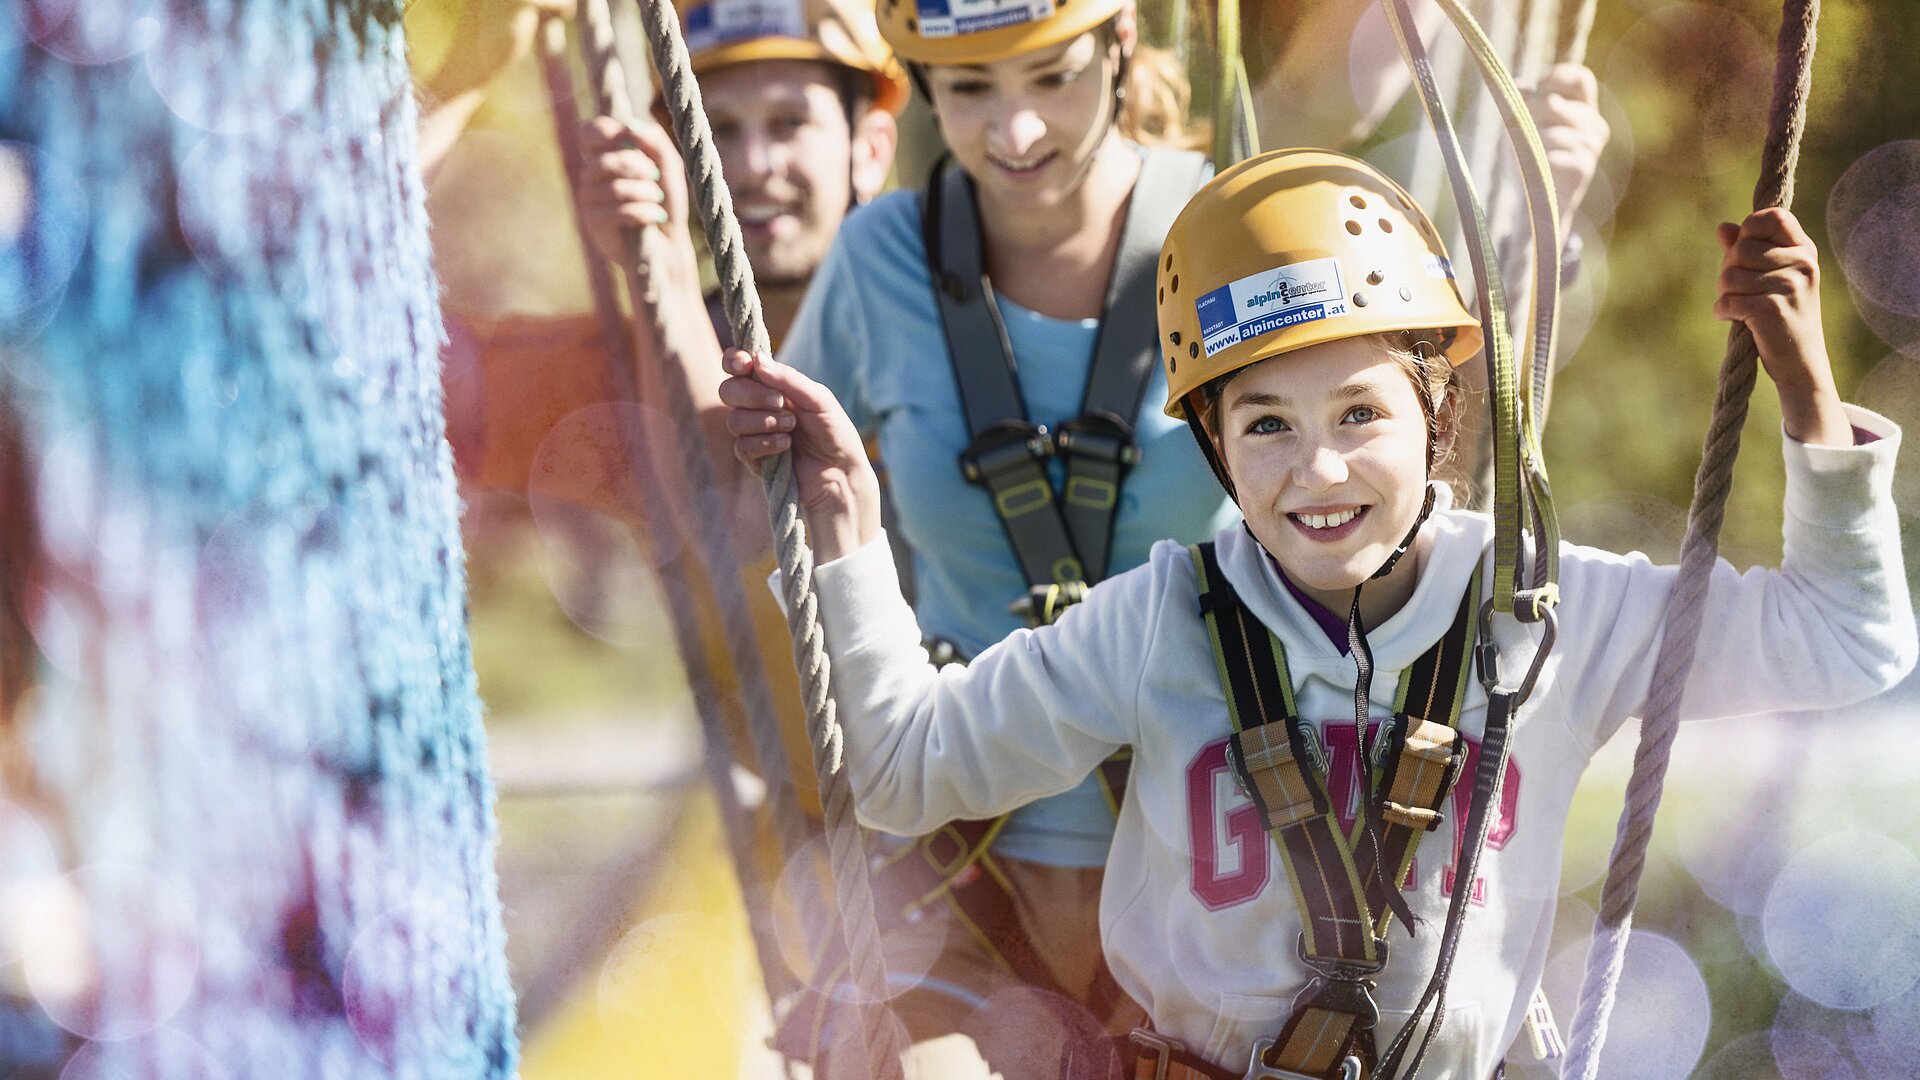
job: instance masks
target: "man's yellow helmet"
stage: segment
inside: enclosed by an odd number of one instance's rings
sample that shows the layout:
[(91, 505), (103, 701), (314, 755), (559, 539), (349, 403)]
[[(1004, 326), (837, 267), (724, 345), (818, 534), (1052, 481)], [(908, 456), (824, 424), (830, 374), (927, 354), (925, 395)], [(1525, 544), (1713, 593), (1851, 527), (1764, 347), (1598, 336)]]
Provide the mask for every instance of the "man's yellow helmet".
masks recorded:
[(903, 71), (878, 33), (870, 0), (675, 0), (695, 76), (738, 63), (763, 60), (804, 60), (831, 63), (856, 70), (872, 79), (875, 106), (898, 115), (908, 100), (908, 85)]
[(880, 31), (903, 61), (928, 64), (959, 65), (982, 64), (1071, 40), (1116, 16), (1129, 0), (877, 0)]
[(1168, 383), (1167, 414), (1187, 418), (1186, 398), (1205, 383), (1265, 359), (1319, 343), (1389, 331), (1436, 331), (1439, 345), (1455, 366), (1472, 357), (1482, 345), (1479, 321), (1467, 311), (1442, 242), (1428, 217), (1404, 189), (1367, 162), (1324, 149), (1285, 149), (1254, 156), (1222, 172), (1193, 196), (1163, 241), (1156, 286), (1160, 347)]

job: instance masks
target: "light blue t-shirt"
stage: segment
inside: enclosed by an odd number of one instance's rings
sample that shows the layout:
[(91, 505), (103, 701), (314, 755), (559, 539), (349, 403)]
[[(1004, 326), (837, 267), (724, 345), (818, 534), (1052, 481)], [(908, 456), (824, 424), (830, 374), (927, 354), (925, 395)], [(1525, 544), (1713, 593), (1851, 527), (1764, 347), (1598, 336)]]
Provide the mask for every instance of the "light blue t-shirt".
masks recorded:
[[(876, 441), (888, 474), (899, 529), (913, 553), (916, 610), (923, 633), (951, 641), (970, 657), (1025, 624), (1007, 606), (1027, 592), (1027, 583), (986, 490), (965, 481), (957, 457), (971, 441), (926, 263), (919, 191), (895, 191), (850, 214), (811, 283), (779, 357), (830, 387), (863, 434)], [(1201, 541), (1239, 518), (1183, 423), (1164, 415), (1165, 379), (1157, 364), (1135, 427), (1140, 457), (1125, 479), (1114, 529), (1109, 574), (1117, 574), (1143, 564), (1156, 540)], [(1015, 356), (1027, 418), (1054, 428), (1079, 414), (1099, 324), (1097, 320), (1059, 320), (1023, 308), (1003, 298), (999, 300)], [(1114, 822), (1095, 777), (1071, 791), (1016, 810), (994, 845), (998, 853), (1054, 866), (1104, 866)], [(1063, 465), (1053, 461), (1055, 486), (1064, 482)]]

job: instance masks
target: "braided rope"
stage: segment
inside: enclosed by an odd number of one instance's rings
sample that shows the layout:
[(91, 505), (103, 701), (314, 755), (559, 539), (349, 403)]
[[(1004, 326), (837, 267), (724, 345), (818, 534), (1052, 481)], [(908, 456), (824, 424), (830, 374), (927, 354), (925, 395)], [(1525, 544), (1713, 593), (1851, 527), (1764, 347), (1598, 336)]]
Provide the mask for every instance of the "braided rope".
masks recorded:
[[(777, 1001), (796, 988), (790, 969), (782, 961), (772, 931), (768, 886), (755, 855), (755, 824), (735, 793), (716, 665), (699, 621), (700, 606), (686, 574), (665, 571), (659, 577), (676, 644), (684, 663), (703, 738), (705, 773), (721, 813), (731, 859), (742, 891), (763, 986), (771, 1001)], [(574, 205), (575, 224), (587, 255), (585, 270), (618, 395), (624, 400), (638, 400), (635, 351), (607, 263), (593, 256), (584, 215), (576, 198)], [(573, 75), (564, 58), (566, 28), (560, 18), (543, 22), (541, 55), (558, 147), (570, 191), (577, 191), (582, 159)], [(669, 505), (668, 485), (645, 450), (645, 433), (636, 415), (623, 409), (618, 415), (620, 443), (651, 507)], [(577, 971), (577, 962), (547, 967), (544, 978), (534, 979), (522, 1001), (523, 1013), (537, 1013), (552, 1006)], [(666, 514), (652, 513), (641, 519), (647, 542), (656, 554), (672, 550), (675, 532)], [(573, 930), (575, 960), (597, 944), (605, 945), (611, 926), (597, 926), (589, 919)], [(622, 888), (637, 878), (625, 872), (613, 878)], [(604, 46), (595, 21), (593, 45)], [(718, 573), (738, 573), (732, 566), (720, 566)], [(617, 69), (612, 81), (624, 87)]]
[[(784, 588), (795, 663), (800, 676), (826, 828), (830, 861), (860, 1014), (870, 1076), (900, 1078), (906, 1034), (885, 1005), (885, 973), (862, 833), (855, 819), (850, 789), (842, 772), (843, 737), (830, 692), (830, 670), (812, 582), (813, 558), (798, 504), (798, 492), (789, 453), (767, 459), (761, 470)], [(650, 50), (663, 86), (663, 99), (685, 157), (692, 198), (714, 258), (734, 338), (758, 356), (770, 352), (770, 343), (740, 232), (674, 10), (666, 0), (638, 0)]]
[[(1667, 608), (1665, 642), (1656, 664), (1639, 745), (1600, 906), (1564, 1076), (1594, 1080), (1625, 956), (1633, 911), (1677, 726), (1677, 713), (1702, 626), (1705, 601), (1751, 391), (1757, 379), (1758, 351), (1745, 324), (1732, 329), (1695, 489), (1677, 582)], [(1778, 48), (1770, 126), (1753, 202), (1755, 209), (1790, 205), (1810, 82), (1819, 0), (1785, 0)]]

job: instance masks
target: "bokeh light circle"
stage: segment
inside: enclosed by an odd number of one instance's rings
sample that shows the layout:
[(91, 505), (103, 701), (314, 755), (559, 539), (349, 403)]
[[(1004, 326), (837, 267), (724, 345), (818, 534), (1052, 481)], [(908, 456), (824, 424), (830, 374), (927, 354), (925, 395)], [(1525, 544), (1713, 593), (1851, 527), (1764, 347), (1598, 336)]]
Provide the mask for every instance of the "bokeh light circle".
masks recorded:
[[(290, 32), (266, 18), (235, 16), (236, 29), (209, 27), (204, 17), (166, 18), (143, 54), (150, 83), (178, 119), (194, 127), (225, 134), (262, 130), (316, 97), (317, 68), (309, 36)], [(168, 0), (169, 5), (185, 5), (192, 0)]]
[(0, 141), (0, 339), (23, 340), (39, 330), (51, 313), (52, 301), (64, 290), (79, 262), (91, 223), (86, 187), (64, 162), (27, 143)]
[(1920, 859), (1909, 849), (1881, 833), (1856, 831), (1830, 835), (1796, 855), (1781, 873), (1767, 899), (1763, 919), (1768, 956), (1789, 986), (1814, 1001), (1833, 1008), (1866, 1009), (1902, 994), (1920, 981)]
[[(1704, 1049), (1714, 1013), (1707, 986), (1698, 967), (1678, 942), (1644, 929), (1636, 929), (1629, 938), (1624, 966), (1599, 1065), (1599, 1074), (1611, 1080), (1678, 1080), (1689, 1076)], [(1550, 963), (1543, 982), (1563, 1024), (1571, 1022), (1585, 971), (1588, 943), (1582, 940), (1561, 950)]]
[[(830, 870), (831, 857), (825, 836), (814, 835), (791, 856), (775, 884), (775, 939), (787, 968), (810, 986), (842, 1000), (860, 1002), (865, 998), (847, 977), (844, 966), (846, 952), (838, 920), (839, 907)], [(885, 950), (887, 981), (883, 994), (895, 997), (926, 977), (942, 953), (953, 918), (948, 904), (937, 901), (914, 909), (909, 923), (888, 933)], [(920, 896), (897, 872), (881, 872), (882, 865), (903, 851), (897, 838), (880, 837), (874, 845), (869, 875), (876, 911), (904, 910)], [(920, 854), (908, 851), (901, 857), (918, 860)], [(888, 926), (897, 923), (890, 915), (883, 920)]]
[(1836, 183), (1828, 199), (1827, 221), (1835, 262), (1844, 270), (1849, 286), (1873, 305), (1904, 318), (1920, 318), (1920, 140), (1901, 140), (1881, 145), (1858, 158)]
[(403, 1060), (429, 1061), (441, 1058), (444, 1049), (469, 1037), (464, 1023), (479, 1000), (478, 988), (466, 984), (476, 969), (470, 902), (454, 889), (425, 890), (358, 927), (344, 962), (343, 991), (348, 1022), (361, 1046), (381, 1064), (391, 1066)]
[(629, 930), (606, 956), (594, 985), (599, 1022), (608, 1031), (670, 1023), (713, 1033), (716, 1038), (732, 1041), (742, 1035), (756, 992), (742, 927), (705, 913), (679, 912), (649, 918)]
[[(1635, 131), (1637, 163), (1675, 177), (1698, 178), (1750, 166), (1752, 151), (1765, 140), (1767, 94), (1729, 92), (1732, 87), (1770, 87), (1774, 68), (1773, 49), (1755, 26), (1731, 10), (1700, 3), (1671, 3), (1649, 12), (1618, 38), (1600, 70), (1603, 82), (1619, 90), (1640, 121)], [(1635, 101), (1635, 95), (1658, 95), (1658, 101)]]
[(25, 938), (29, 915), (37, 897), (60, 877), (56, 850), (46, 830), (36, 816), (24, 806), (0, 798), (0, 967), (22, 959), (27, 945)]
[[(1899, 424), (1905, 432), (1920, 431), (1920, 358), (1911, 358), (1897, 353), (1879, 362), (1861, 381), (1852, 396), (1853, 400)], [(1902, 440), (1893, 481), (1893, 495), (1897, 507), (1908, 515), (1920, 515), (1920, 439), (1907, 438)]]
[(145, 1080), (156, 1075), (155, 1065), (163, 1062), (166, 1080), (228, 1080), (236, 1075), (214, 1058), (207, 1048), (183, 1032), (169, 1028), (162, 1028), (130, 1040), (109, 1042), (92, 1042), (83, 1046), (71, 1057), (59, 1076), (59, 1080)]
[(144, 50), (160, 35), (163, 13), (161, 0), (42, 0), (25, 5), (25, 28), (36, 45), (67, 63), (83, 65), (104, 64), (123, 60)]
[[(179, 890), (159, 872), (127, 863), (99, 862), (86, 865), (37, 890), (29, 908), (23, 957), (27, 985), (36, 1003), (58, 1026), (85, 1039), (124, 1040), (151, 1032), (172, 1018), (186, 1002), (198, 978), (201, 959), (201, 933), (192, 909)], [(102, 979), (108, 972), (116, 977), (111, 983)], [(110, 957), (103, 972), (100, 956)]]

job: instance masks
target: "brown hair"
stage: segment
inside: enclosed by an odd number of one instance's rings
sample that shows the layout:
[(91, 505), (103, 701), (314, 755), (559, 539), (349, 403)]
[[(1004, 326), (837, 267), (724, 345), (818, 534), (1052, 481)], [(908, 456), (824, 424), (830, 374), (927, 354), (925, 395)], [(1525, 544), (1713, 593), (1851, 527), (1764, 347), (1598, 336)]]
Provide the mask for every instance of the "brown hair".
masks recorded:
[(1124, 136), (1143, 145), (1190, 149), (1200, 149), (1209, 140), (1203, 125), (1195, 125), (1189, 118), (1191, 87), (1179, 60), (1167, 49), (1142, 43), (1136, 45), (1128, 66), (1126, 91), (1116, 123)]

